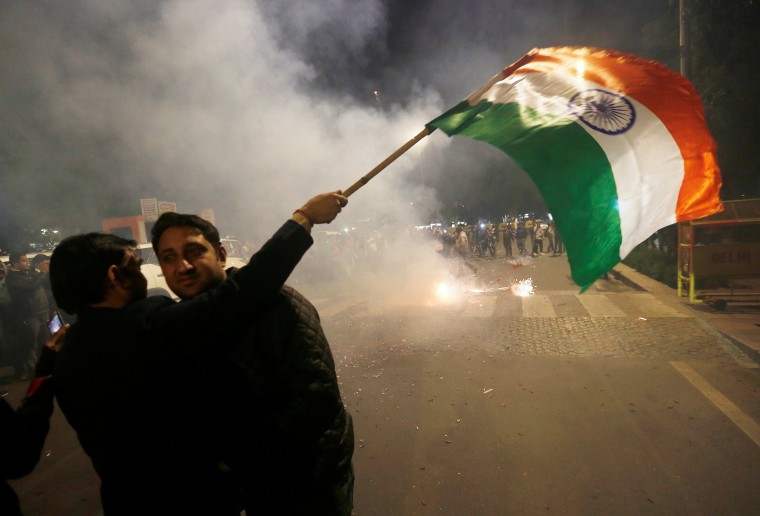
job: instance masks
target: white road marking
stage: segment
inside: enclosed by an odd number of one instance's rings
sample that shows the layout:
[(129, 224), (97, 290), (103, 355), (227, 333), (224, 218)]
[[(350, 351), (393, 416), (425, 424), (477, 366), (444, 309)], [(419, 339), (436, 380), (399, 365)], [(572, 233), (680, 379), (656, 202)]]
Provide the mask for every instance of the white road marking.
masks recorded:
[(722, 412), (739, 428), (760, 447), (760, 425), (751, 418), (732, 402), (716, 389), (692, 368), (688, 364), (681, 362), (670, 362), (673, 367)]
[[(557, 295), (574, 295), (591, 318), (660, 317), (676, 317), (683, 318), (689, 316), (667, 305), (649, 293), (623, 294), (581, 294), (571, 291), (552, 291), (518, 298), (522, 306), (521, 313), (523, 317), (536, 318), (555, 318), (557, 314), (551, 302)], [(474, 317), (485, 318), (494, 317), (498, 295), (477, 295), (467, 299), (463, 310), (457, 314), (464, 317)], [(362, 303), (362, 299), (354, 298), (339, 300), (328, 298), (318, 298), (313, 301), (321, 317), (326, 318), (333, 317)], [(404, 306), (396, 302), (386, 304), (372, 303), (360, 312), (352, 313), (353, 317), (376, 317)], [(451, 307), (442, 304), (437, 309), (450, 311)], [(615, 299), (619, 300), (617, 305)]]
[(689, 316), (668, 306), (654, 296), (648, 293), (646, 294), (615, 294), (633, 303), (638, 314), (630, 314), (645, 317), (675, 317), (684, 318)]
[(587, 311), (590, 317), (628, 317), (628, 315), (614, 304), (606, 295), (593, 295), (587, 294), (576, 295), (579, 301)]
[(551, 318), (556, 317), (556, 313), (552, 304), (551, 305), (550, 297), (546, 295), (530, 295), (522, 298), (523, 308), (523, 317), (549, 317)]
[(481, 295), (469, 299), (461, 316), (468, 317), (483, 317), (488, 318), (492, 317), (497, 301), (497, 296), (487, 296)]

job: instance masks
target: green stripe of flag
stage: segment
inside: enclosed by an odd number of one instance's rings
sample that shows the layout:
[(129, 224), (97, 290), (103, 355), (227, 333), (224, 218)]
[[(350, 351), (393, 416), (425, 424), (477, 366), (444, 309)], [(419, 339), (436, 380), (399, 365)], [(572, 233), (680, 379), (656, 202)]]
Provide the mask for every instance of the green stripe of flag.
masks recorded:
[(482, 99), (476, 106), (469, 106), (465, 101), (426, 125), (430, 128), (439, 128), (449, 135), (467, 136), (496, 146), (517, 162), (528, 174), (537, 186), (554, 218), (567, 251), (573, 279), (584, 290), (620, 261), (619, 251), (622, 239), (617, 201), (618, 197), (611, 166), (603, 150), (590, 134), (572, 119), (541, 114), (526, 106), (513, 103), (505, 104), (492, 104)]

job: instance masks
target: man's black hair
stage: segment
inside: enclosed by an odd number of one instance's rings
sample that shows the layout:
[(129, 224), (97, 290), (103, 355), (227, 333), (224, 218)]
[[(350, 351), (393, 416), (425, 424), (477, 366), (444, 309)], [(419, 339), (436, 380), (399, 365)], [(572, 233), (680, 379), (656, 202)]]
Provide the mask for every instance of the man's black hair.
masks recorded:
[(154, 251), (158, 254), (158, 243), (164, 231), (172, 227), (186, 227), (195, 229), (217, 250), (221, 247), (220, 235), (216, 227), (210, 222), (194, 214), (183, 214), (172, 212), (164, 212), (158, 219), (151, 230), (151, 241)]
[(47, 255), (42, 253), (39, 253), (32, 258), (31, 262), (32, 266), (36, 267), (38, 264), (44, 261), (49, 261), (51, 257)]
[(19, 261), (26, 253), (20, 250), (12, 250), (9, 254), (9, 261), (11, 265), (13, 265), (19, 262)]
[(107, 271), (111, 265), (124, 266), (127, 251), (135, 247), (137, 242), (114, 235), (98, 233), (88, 233), (65, 238), (55, 249), (50, 260), (50, 277), (53, 294), (58, 306), (67, 312), (77, 314), (87, 307), (105, 300)]

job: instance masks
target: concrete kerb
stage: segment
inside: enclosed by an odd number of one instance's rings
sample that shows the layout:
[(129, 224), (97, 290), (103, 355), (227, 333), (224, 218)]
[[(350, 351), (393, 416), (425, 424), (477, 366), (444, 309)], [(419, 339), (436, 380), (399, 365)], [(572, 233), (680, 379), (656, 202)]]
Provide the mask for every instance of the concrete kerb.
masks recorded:
[(647, 276), (622, 263), (618, 263), (610, 272), (616, 278), (632, 288), (642, 291), (659, 294), (669, 294), (676, 299), (676, 294), (675, 290), (662, 283)]
[[(760, 349), (756, 346), (747, 343), (734, 337), (728, 333), (719, 330), (715, 330), (722, 336), (727, 339), (737, 348), (743, 352), (751, 360), (760, 366)], [(710, 325), (706, 321), (705, 324)]]
[(676, 290), (649, 277), (624, 264), (618, 263), (610, 272), (616, 279), (637, 290), (663, 295), (665, 300), (674, 305), (678, 305), (681, 310), (688, 310), (688, 314), (696, 318), (702, 327), (707, 327), (720, 336), (726, 339), (755, 363), (760, 364), (760, 327), (755, 331), (756, 324), (751, 320), (743, 317), (728, 313), (722, 314), (703, 314), (696, 311), (692, 307), (684, 305), (683, 301), (677, 297)]

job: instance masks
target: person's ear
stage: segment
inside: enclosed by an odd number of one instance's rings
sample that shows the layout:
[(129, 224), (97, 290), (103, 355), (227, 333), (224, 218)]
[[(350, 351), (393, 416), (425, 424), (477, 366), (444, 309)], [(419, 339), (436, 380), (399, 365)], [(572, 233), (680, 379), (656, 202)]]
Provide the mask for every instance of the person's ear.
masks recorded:
[(108, 267), (106, 275), (106, 287), (111, 288), (122, 285), (124, 281), (124, 277), (122, 272), (119, 266), (113, 264)]
[(227, 252), (224, 246), (220, 245), (217, 251), (217, 255), (222, 265), (225, 265), (226, 263), (227, 256)]

